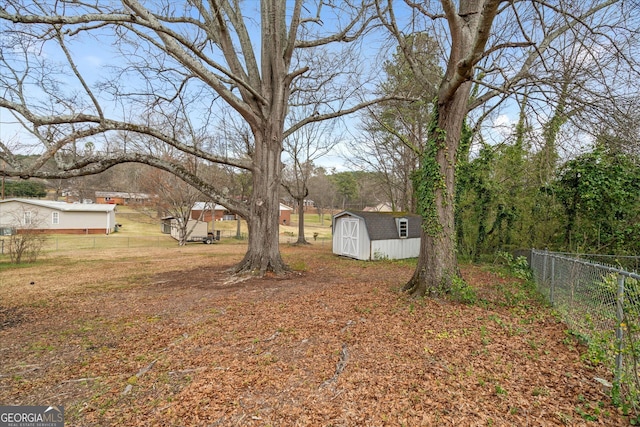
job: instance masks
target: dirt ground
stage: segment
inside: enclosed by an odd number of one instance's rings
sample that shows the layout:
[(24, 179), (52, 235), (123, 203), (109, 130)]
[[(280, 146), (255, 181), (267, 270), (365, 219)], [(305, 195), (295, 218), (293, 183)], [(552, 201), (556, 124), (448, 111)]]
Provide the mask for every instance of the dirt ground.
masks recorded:
[(282, 247), (283, 256), (294, 271), (284, 277), (246, 278), (231, 277), (227, 270), (243, 256), (243, 246), (193, 245), (183, 248), (53, 255), (35, 267), (2, 268), (0, 282), (0, 405), (64, 405), (67, 426), (484, 426), (629, 425), (629, 421), (613, 407), (596, 378), (610, 379), (608, 373), (581, 361), (581, 348), (549, 309), (534, 300), (519, 282), (490, 266), (462, 266), (463, 277), (478, 291), (479, 301), (469, 306), (449, 299), (410, 300), (398, 290), (414, 272), (411, 262), (363, 262), (332, 256), (329, 246)]

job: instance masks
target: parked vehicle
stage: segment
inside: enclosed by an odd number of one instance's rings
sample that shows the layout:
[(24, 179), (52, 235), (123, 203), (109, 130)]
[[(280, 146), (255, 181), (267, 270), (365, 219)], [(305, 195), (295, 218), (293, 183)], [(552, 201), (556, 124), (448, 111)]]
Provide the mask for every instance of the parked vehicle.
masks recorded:
[(216, 237), (212, 232), (208, 232), (206, 236), (197, 236), (191, 235), (187, 238), (187, 242), (201, 242), (205, 244), (212, 244), (215, 240), (219, 240), (219, 233), (218, 235), (218, 239), (216, 239)]

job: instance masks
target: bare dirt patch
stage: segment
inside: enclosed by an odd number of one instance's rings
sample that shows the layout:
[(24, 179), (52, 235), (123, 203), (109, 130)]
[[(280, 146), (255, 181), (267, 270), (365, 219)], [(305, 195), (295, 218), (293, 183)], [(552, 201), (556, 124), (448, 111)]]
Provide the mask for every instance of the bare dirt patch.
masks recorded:
[[(463, 273), (482, 298), (476, 305), (466, 305), (445, 299), (412, 300), (397, 291), (410, 277), (413, 267), (407, 262), (360, 262), (332, 256), (328, 247), (283, 247), (284, 258), (295, 270), (285, 276), (252, 278), (230, 276), (227, 269), (241, 259), (243, 247), (212, 246), (130, 253), (120, 257), (85, 259), (65, 273), (52, 259), (44, 266), (4, 271), (0, 287), (0, 306), (13, 321), (0, 329), (0, 402), (4, 404), (63, 404), (69, 426), (312, 426), (442, 426), (484, 426), (625, 425), (629, 422), (614, 409), (594, 377), (608, 378), (607, 373), (580, 362), (581, 349), (549, 311), (530, 297), (515, 280), (476, 266), (463, 266)], [(35, 286), (23, 281), (32, 276), (46, 268)]]

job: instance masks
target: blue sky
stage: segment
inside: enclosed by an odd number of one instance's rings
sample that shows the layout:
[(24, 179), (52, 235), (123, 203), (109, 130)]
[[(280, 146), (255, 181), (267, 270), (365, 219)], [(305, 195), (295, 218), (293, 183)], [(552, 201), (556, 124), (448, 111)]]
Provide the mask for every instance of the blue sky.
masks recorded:
[[(109, 66), (120, 61), (113, 48), (111, 35), (100, 35), (99, 45), (85, 41), (80, 43), (71, 40), (70, 47), (73, 51), (76, 64), (87, 81), (92, 86), (98, 82), (105, 72), (109, 70)], [(19, 126), (11, 123), (12, 119), (8, 113), (0, 108), (0, 137), (4, 142), (13, 141), (17, 137), (25, 139), (25, 135)], [(511, 128), (515, 115), (507, 114), (501, 114), (496, 120), (496, 136), (501, 137)], [(317, 160), (317, 164), (328, 168), (336, 167), (340, 170), (344, 169), (343, 160), (336, 153)], [(58, 48), (46, 48), (43, 53), (45, 59), (61, 61), (64, 59)], [(358, 133), (359, 120), (356, 114), (346, 119), (351, 135)], [(374, 57), (376, 50), (372, 49), (370, 53), (370, 62), (373, 66), (372, 70), (379, 75), (380, 63), (379, 58)], [(71, 76), (65, 79), (70, 86), (61, 90), (71, 93), (77, 81)], [(244, 3), (254, 14), (257, 10), (258, 2), (249, 1)], [(120, 115), (119, 109), (108, 101), (104, 101), (104, 105), (111, 109), (116, 116)], [(374, 34), (372, 45), (379, 44), (382, 38), (379, 34)], [(136, 83), (132, 80), (128, 80), (127, 84), (133, 88)], [(118, 82), (121, 87), (125, 87), (124, 82)], [(350, 133), (345, 133), (345, 137), (350, 137)]]

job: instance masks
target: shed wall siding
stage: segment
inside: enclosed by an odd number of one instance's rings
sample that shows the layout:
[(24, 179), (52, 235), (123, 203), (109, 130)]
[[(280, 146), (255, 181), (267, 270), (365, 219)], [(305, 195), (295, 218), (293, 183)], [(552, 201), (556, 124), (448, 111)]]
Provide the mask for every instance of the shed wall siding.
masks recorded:
[(415, 238), (411, 239), (405, 239), (383, 240), (371, 241), (371, 260), (380, 259), (401, 259), (418, 257), (420, 248), (420, 238)]
[[(190, 219), (187, 224), (186, 233), (187, 231), (187, 236), (186, 241), (193, 237), (202, 237), (207, 236), (208, 230), (208, 224), (205, 222)], [(181, 239), (180, 238), (180, 233), (178, 220), (174, 218), (171, 221), (171, 237), (177, 240)]]

